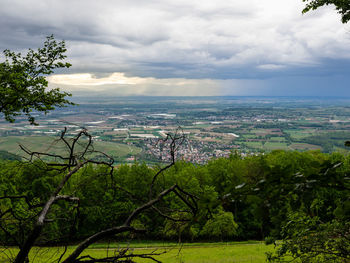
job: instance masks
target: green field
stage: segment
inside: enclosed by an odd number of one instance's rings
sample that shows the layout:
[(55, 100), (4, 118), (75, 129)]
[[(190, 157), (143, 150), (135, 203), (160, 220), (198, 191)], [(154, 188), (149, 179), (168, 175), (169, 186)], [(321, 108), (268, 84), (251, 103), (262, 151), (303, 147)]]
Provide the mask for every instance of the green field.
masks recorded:
[[(60, 154), (62, 155), (67, 153), (65, 145), (61, 142), (57, 141), (58, 137), (48, 136), (9, 136), (5, 137), (0, 137), (0, 150), (4, 150), (17, 155), (24, 156), (24, 152), (20, 149), (19, 144), (23, 145), (28, 149), (32, 151)], [(99, 141), (94, 141), (94, 149), (103, 152), (107, 153), (111, 156), (116, 157), (124, 157), (128, 155), (128, 154), (135, 155), (141, 152), (141, 149), (137, 147), (129, 145), (111, 142)], [(83, 143), (87, 143), (86, 139)]]
[(257, 136), (254, 134), (245, 134), (241, 136), (242, 138), (247, 139), (255, 139)]
[(272, 137), (268, 140), (271, 142), (284, 142), (287, 140), (283, 137)]
[(305, 138), (312, 135), (317, 134), (315, 129), (302, 129), (298, 130), (284, 130), (284, 132), (288, 133), (293, 139), (298, 140)]
[[(261, 141), (249, 141), (247, 142), (240, 142), (240, 144), (243, 144), (250, 148), (258, 149), (263, 150), (270, 151), (279, 149), (288, 150), (289, 150), (288, 146), (285, 142), (281, 142), (271, 141), (273, 142), (268, 141), (264, 143)], [(237, 144), (239, 144), (238, 142)]]
[(294, 150), (321, 150), (322, 148), (322, 147), (315, 145), (304, 143), (294, 143), (290, 145), (290, 148)]
[[(181, 246), (173, 243), (148, 243), (132, 244), (130, 245), (132, 253), (149, 253), (153, 252), (164, 253), (156, 258), (159, 260), (166, 263), (242, 263), (261, 263), (266, 262), (266, 252), (273, 251), (273, 245), (266, 246), (263, 242), (220, 242), (218, 243), (186, 243)], [(59, 256), (63, 249), (59, 247), (53, 247), (49, 248), (34, 248), (31, 252), (30, 257), (32, 261), (37, 263), (54, 262)], [(125, 247), (125, 245), (119, 246), (116, 244), (111, 244), (107, 251), (107, 244), (98, 244), (88, 249), (84, 255), (88, 254), (94, 257), (104, 257), (113, 255), (117, 250)], [(15, 255), (17, 249), (9, 249), (0, 253), (0, 262), (6, 262)], [(153, 262), (152, 260), (142, 259), (136, 262)], [(72, 251), (74, 247), (69, 247), (67, 251), (67, 255)]]
[(270, 151), (279, 149), (288, 150), (288, 147), (286, 143), (282, 142), (271, 142), (269, 141), (264, 144), (264, 149), (268, 150)]

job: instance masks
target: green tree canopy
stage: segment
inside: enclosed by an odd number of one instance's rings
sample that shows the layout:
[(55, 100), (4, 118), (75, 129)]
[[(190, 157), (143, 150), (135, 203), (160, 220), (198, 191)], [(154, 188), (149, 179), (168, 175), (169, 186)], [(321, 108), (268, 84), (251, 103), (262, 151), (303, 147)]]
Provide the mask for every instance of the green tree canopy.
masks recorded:
[(303, 14), (311, 10), (315, 10), (320, 7), (326, 5), (335, 5), (336, 9), (341, 16), (341, 19), (343, 23), (347, 23), (350, 19), (350, 1), (348, 0), (303, 0), (303, 2), (307, 2), (306, 6), (303, 10)]
[(214, 217), (210, 219), (209, 219), (204, 226), (202, 231), (201, 234), (208, 237), (210, 236), (218, 238), (220, 238), (222, 242), (225, 239), (230, 238), (236, 235), (237, 235), (237, 230), (238, 226), (236, 222), (234, 220), (233, 214), (230, 212), (225, 212), (222, 210), (212, 216)]
[(10, 122), (15, 122), (15, 116), (23, 114), (27, 116), (30, 123), (35, 125), (35, 118), (30, 114), (34, 110), (47, 113), (49, 110), (53, 110), (57, 106), (64, 106), (72, 103), (64, 98), (72, 95), (68, 93), (60, 91), (58, 88), (47, 90), (48, 82), (45, 77), (53, 73), (55, 69), (64, 68), (69, 68), (71, 64), (64, 62), (66, 49), (64, 41), (57, 42), (51, 34), (46, 40), (43, 47), (35, 51), (30, 48), (28, 52), (24, 57), (20, 53), (16, 53), (9, 50), (4, 50), (5, 61), (0, 63), (0, 113), (4, 114), (5, 119)]

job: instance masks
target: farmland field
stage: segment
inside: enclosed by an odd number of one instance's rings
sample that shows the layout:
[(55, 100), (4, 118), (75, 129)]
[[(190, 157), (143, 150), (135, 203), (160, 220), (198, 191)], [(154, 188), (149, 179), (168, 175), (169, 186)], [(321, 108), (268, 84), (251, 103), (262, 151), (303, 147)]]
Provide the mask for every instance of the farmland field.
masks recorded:
[[(47, 152), (58, 154), (64, 154), (66, 150), (65, 145), (61, 142), (56, 142), (59, 137), (47, 136), (9, 136), (0, 138), (0, 150), (5, 150), (11, 153), (16, 154), (23, 156), (24, 152), (20, 149), (19, 144), (24, 146), (32, 151)], [(137, 154), (141, 152), (141, 149), (137, 147), (129, 145), (111, 142), (101, 141), (96, 141), (94, 144), (95, 151), (96, 150), (107, 153), (111, 156), (116, 157), (124, 157), (130, 154)]]
[(48, 116), (38, 114), (37, 120), (40, 126), (29, 126), (25, 118), (20, 118), (13, 124), (0, 120), (0, 150), (6, 151), (16, 154), (22, 153), (16, 143), (26, 145), (29, 149), (42, 151), (59, 147), (50, 143), (54, 140), (47, 136), (57, 136), (66, 126), (72, 134), (80, 127), (85, 127), (96, 140), (95, 146), (99, 150), (113, 156), (117, 163), (128, 162), (134, 160), (143, 161), (149, 164), (159, 162), (161, 154), (155, 148), (159, 140), (180, 127), (186, 137), (187, 141), (178, 149), (181, 157), (190, 162), (203, 164), (214, 158), (228, 157), (232, 151), (237, 151), (243, 156), (263, 152), (278, 150), (298, 151), (317, 150), (328, 153), (349, 150), (343, 143), (350, 139), (348, 131), (350, 127), (350, 119), (349, 100), (331, 99), (314, 100), (309, 98), (255, 98), (233, 97), (213, 97), (209, 101), (205, 98), (194, 98), (186, 97), (174, 99), (170, 97), (163, 97), (161, 101), (157, 97), (141, 98), (133, 98), (101, 98), (100, 103), (92, 103), (89, 99), (80, 98), (79, 106), (57, 109)]

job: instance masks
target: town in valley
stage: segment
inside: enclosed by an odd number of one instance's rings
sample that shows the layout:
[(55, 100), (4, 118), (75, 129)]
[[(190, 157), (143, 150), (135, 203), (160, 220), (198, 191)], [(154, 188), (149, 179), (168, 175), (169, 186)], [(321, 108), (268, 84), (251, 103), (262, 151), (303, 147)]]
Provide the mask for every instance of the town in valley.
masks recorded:
[(349, 99), (335, 98), (331, 99), (303, 97), (133, 97), (99, 98), (79, 97), (75, 99), (76, 105), (57, 109), (46, 114), (40, 113), (35, 114), (37, 125), (30, 125), (25, 117), (18, 117), (15, 123), (8, 123), (2, 117), (0, 123), (0, 150), (23, 156), (18, 144), (22, 144), (33, 150), (47, 151), (52, 150), (55, 140), (65, 127), (71, 135), (84, 128), (93, 136), (95, 147), (113, 157), (116, 163), (131, 163), (137, 161), (149, 163), (168, 162), (171, 153), (162, 144), (168, 134), (181, 133), (185, 138), (176, 152), (178, 159), (200, 164), (204, 164), (214, 158), (227, 157), (233, 154), (248, 155), (276, 150), (318, 150), (324, 152), (347, 151), (344, 142), (350, 138), (350, 114)]

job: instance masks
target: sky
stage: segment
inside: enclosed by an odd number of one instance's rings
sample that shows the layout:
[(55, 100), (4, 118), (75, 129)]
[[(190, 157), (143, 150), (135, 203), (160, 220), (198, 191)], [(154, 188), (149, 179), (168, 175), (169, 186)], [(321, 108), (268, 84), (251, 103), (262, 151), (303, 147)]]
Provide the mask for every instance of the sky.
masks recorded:
[[(46, 37), (53, 34), (56, 40), (65, 40), (67, 48), (67, 59), (73, 66), (66, 70), (62, 70), (48, 77), (50, 87), (58, 87), (75, 95), (98, 96), (115, 96), (132, 95), (161, 96), (325, 96), (350, 97), (350, 24), (342, 24), (333, 6), (323, 7), (306, 14), (302, 14), (304, 3), (300, 0), (141, 0), (44, 0), (0, 0), (0, 50), (8, 49), (25, 54), (28, 48), (36, 49), (42, 45)], [(0, 62), (5, 58), (0, 54)]]

